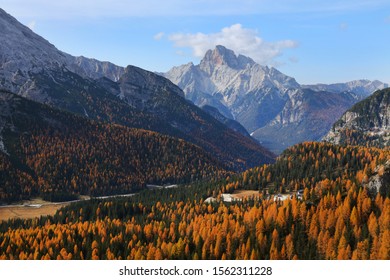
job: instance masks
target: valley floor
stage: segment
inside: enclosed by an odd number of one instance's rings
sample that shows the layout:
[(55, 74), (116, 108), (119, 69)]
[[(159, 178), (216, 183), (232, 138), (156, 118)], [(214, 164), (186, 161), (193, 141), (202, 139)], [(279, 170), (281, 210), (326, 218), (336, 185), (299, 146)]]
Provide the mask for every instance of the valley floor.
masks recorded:
[[(34, 199), (24, 202), (20, 204), (16, 204), (6, 205), (0, 206), (0, 221), (6, 221), (10, 219), (17, 219), (15, 218), (25, 219), (38, 218), (42, 216), (47, 216), (54, 215), (57, 211), (63, 207), (75, 202), (91, 200), (91, 196), (80, 196), (79, 200), (60, 202), (51, 202), (45, 201), (39, 198)], [(106, 196), (96, 197), (96, 199), (108, 199), (118, 197), (126, 197), (136, 195), (134, 194), (123, 194), (125, 195), (120, 195)]]
[(43, 216), (54, 215), (60, 208), (64, 206), (69, 205), (69, 202), (62, 203), (53, 203), (41, 205), (18, 205), (4, 206), (0, 207), (0, 222), (1, 220), (5, 221), (9, 219), (13, 219), (17, 218), (26, 219), (34, 218)]

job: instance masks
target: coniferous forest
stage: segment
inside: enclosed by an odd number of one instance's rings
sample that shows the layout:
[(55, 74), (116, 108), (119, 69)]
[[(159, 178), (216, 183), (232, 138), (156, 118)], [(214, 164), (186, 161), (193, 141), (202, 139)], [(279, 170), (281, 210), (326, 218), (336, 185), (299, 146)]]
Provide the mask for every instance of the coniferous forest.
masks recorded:
[[(130, 198), (120, 198), (105, 200), (98, 199), (72, 204), (59, 210), (55, 216), (26, 220), (14, 219), (0, 224), (1, 258), (6, 259), (390, 259), (390, 205), (389, 184), (383, 184), (378, 191), (367, 187), (370, 178), (375, 173), (382, 175), (388, 171), (389, 150), (351, 146), (337, 146), (323, 143), (307, 142), (293, 147), (285, 151), (274, 164), (254, 168), (239, 174), (230, 174), (221, 179), (181, 185), (178, 189), (145, 190)], [(220, 194), (250, 189), (259, 191), (259, 197), (246, 197), (230, 202), (224, 202)], [(282, 201), (270, 199), (272, 193), (290, 193), (291, 197)], [(216, 199), (211, 202), (205, 202), (206, 198), (212, 196)], [(302, 196), (296, 194), (303, 189)]]
[[(108, 18), (95, 15), (94, 5), (85, 5), (76, 13), (82, 22), (70, 24), (78, 45), (88, 48), (81, 40), (88, 31), (81, 25), (100, 26), (99, 32), (91, 32), (94, 46), (113, 52), (112, 34), (122, 38), (127, 52), (135, 56), (148, 55), (149, 66), (153, 69), (153, 59), (173, 63), (166, 52), (167, 42), (178, 48), (176, 54), (186, 54), (190, 45), (200, 63), (177, 66), (165, 73), (148, 71), (131, 65), (125, 67), (63, 52), (34, 32), (35, 20), (47, 25), (53, 21), (56, 36), (62, 36), (63, 12), (74, 14), (63, 5), (54, 6), (61, 9), (44, 21), (29, 10), (49, 13), (36, 2), (32, 10), (19, 3), (28, 13), (29, 28), (0, 8), (0, 260), (390, 260), (390, 85), (376, 80), (357, 80), (345, 83), (305, 85), (277, 70), (271, 65), (283, 65), (283, 50), (299, 47), (297, 41), (272, 34), (270, 41), (256, 30), (238, 23), (211, 33), (159, 33), (153, 36), (156, 42), (164, 37), (164, 47), (158, 50), (149, 46), (139, 52), (132, 49), (153, 30), (174, 24), (186, 31), (190, 22), (197, 24), (196, 29), (208, 27), (207, 14), (195, 20), (186, 15), (208, 13), (209, 2), (218, 10), (209, 22), (228, 22), (230, 15), (250, 11), (247, 23), (257, 27), (257, 15), (265, 15), (268, 7), (262, 13), (242, 2), (233, 12), (230, 3), (221, 8), (217, 1), (190, 1), (202, 7), (202, 12), (191, 10), (193, 3), (182, 5), (164, 3), (164, 9), (141, 3), (146, 15), (126, 19), (124, 1), (112, 1), (107, 11), (120, 17), (121, 28)], [(282, 22), (275, 19), (271, 8), (262, 19), (273, 18), (271, 31), (284, 30), (280, 36), (299, 34), (303, 29), (301, 55), (310, 47), (309, 57), (302, 59), (299, 69), (312, 57), (331, 60), (311, 61), (309, 81), (318, 73), (335, 72), (321, 80), (342, 79), (339, 71), (348, 72), (348, 77), (364, 74), (376, 75), (388, 71), (384, 58), (389, 52), (376, 53), (374, 47), (383, 46), (375, 40), (386, 36), (377, 33), (368, 22), (358, 25), (348, 12), (359, 11), (359, 20), (364, 17), (364, 12), (382, 8), (384, 4), (352, 3), (344, 5), (333, 3), (313, 8), (307, 2), (291, 16), (299, 1), (292, 5), (277, 5)], [(349, 41), (357, 26), (367, 27), (365, 40)], [(334, 30), (335, 14), (340, 14), (339, 29), (344, 33), (324, 34), (321, 30)], [(360, 44), (376, 56), (360, 59)], [(146, 14), (160, 12), (161, 27)], [(284, 58), (293, 63), (299, 60), (290, 49)], [(256, 55), (256, 60), (236, 51), (242, 49)], [(226, 41), (237, 47), (232, 50), (218, 44)], [(360, 73), (349, 73), (347, 65), (359, 65), (355, 70)], [(301, 15), (315, 18), (317, 22), (301, 21)], [(309, 41), (314, 38), (322, 45), (318, 49)], [(319, 57), (313, 50), (321, 52), (324, 47), (329, 49)], [(136, 4), (126, 12), (138, 13)], [(346, 46), (338, 56), (330, 53)], [(318, 22), (319, 18), (331, 18), (331, 22)], [(347, 39), (337, 44), (329, 38)], [(178, 12), (184, 7), (189, 10), (182, 15)], [(114, 5), (120, 6), (120, 13), (115, 12)], [(380, 18), (370, 13), (367, 19)], [(121, 63), (132, 62), (120, 57)], [(133, 26), (131, 33), (124, 25)], [(351, 21), (350, 31), (347, 23), (344, 18)], [(383, 17), (379, 22), (390, 22)], [(206, 50), (215, 43), (215, 49)], [(322, 7), (327, 13), (319, 14)]]

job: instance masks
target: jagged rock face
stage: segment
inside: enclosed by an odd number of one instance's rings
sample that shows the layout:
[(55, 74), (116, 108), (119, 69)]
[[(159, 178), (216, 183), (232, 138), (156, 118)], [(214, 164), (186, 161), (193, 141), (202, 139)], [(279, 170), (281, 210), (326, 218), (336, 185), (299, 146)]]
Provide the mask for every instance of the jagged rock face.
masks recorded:
[(383, 197), (387, 197), (389, 195), (390, 191), (390, 161), (387, 161), (385, 164), (377, 166), (373, 173), (368, 180), (368, 182), (363, 182), (364, 185), (375, 195), (376, 193), (380, 193)]
[(205, 55), (199, 65), (189, 64), (173, 68), (163, 75), (183, 89), (186, 97), (200, 107), (208, 105), (214, 107), (227, 118), (233, 119), (241, 123), (252, 136), (274, 152), (279, 153), (289, 146), (303, 141), (320, 140), (329, 130), (334, 122), (349, 108), (365, 96), (370, 94), (376, 89), (384, 87), (383, 83), (376, 81), (372, 82), (365, 80), (348, 82), (344, 84), (305, 86), (301, 86), (292, 78), (283, 74), (276, 69), (262, 66), (247, 57), (240, 55), (236, 56), (233, 51), (229, 50), (222, 46), (218, 46), (213, 50), (209, 50)]
[(384, 147), (390, 145), (390, 89), (385, 89), (376, 92), (371, 96), (355, 105), (349, 110), (335, 123), (330, 131), (324, 138), (325, 141), (331, 142), (337, 144), (354, 144)]
[(269, 123), (264, 127), (260, 128), (253, 133), (253, 137), (265, 144), (268, 140), (273, 138), (281, 140), (278, 146), (271, 142), (266, 145), (273, 150), (282, 150), (298, 142), (309, 141), (315, 141), (319, 139), (328, 132), (335, 120), (340, 117), (343, 112), (352, 106), (355, 100), (353, 95), (347, 93), (341, 94), (325, 92), (317, 92), (306, 89), (291, 97), (286, 104), (281, 112)]
[(251, 59), (242, 55), (236, 56), (234, 52), (224, 47), (219, 45), (213, 50), (207, 51), (204, 57), (200, 63), (199, 68), (209, 76), (215, 75), (218, 70), (222, 68), (238, 70), (243, 70), (255, 64), (255, 62)]
[(242, 55), (236, 56), (233, 51), (229, 50), (222, 46), (218, 46), (213, 50), (209, 50), (205, 55), (199, 65), (188, 64), (180, 67), (176, 67), (163, 75), (183, 89), (187, 98), (199, 106), (209, 105), (215, 107), (228, 118), (232, 118), (238, 121), (251, 133), (258, 128), (263, 126), (277, 115), (281, 110), (291, 94), (293, 95), (300, 90), (300, 86), (294, 79), (283, 74), (274, 68), (264, 67), (256, 63), (251, 59)]
[(1, 86), (14, 92), (19, 92), (20, 88), (26, 84), (29, 79), (30, 73), (37, 73), (44, 67), (50, 68), (59, 67), (65, 63), (67, 59), (67, 55), (59, 51), (47, 41), (34, 33), (28, 28), (19, 23), (18, 21), (0, 9), (0, 35), (1, 39), (0, 50), (0, 75)]
[(112, 63), (104, 61), (103, 62), (95, 59), (87, 58), (82, 56), (76, 57), (70, 56), (70, 59), (68, 59), (67, 67), (72, 71), (84, 77), (88, 77), (94, 79), (105, 77), (110, 79), (113, 81), (118, 81), (123, 74), (125, 73), (125, 69)]

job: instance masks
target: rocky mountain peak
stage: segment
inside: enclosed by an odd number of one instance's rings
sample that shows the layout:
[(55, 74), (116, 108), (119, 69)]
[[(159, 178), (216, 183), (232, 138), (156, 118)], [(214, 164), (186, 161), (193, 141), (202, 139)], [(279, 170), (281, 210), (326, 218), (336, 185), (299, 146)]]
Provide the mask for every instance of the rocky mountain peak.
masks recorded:
[(241, 123), (247, 130), (252, 132), (274, 118), (283, 107), (289, 97), (297, 93), (300, 89), (300, 85), (292, 78), (285, 75), (274, 68), (260, 65), (250, 58), (243, 55), (237, 55), (232, 51), (223, 46), (216, 46), (214, 50), (209, 50), (201, 61), (199, 65), (184, 65), (173, 68), (163, 75), (183, 89), (187, 98), (199, 106), (208, 105), (215, 107), (227, 118), (231, 118)]
[(200, 107), (207, 105), (214, 107), (225, 117), (239, 122), (255, 138), (267, 147), (278, 153), (289, 146), (302, 141), (319, 140), (328, 132), (334, 122), (349, 108), (354, 104), (377, 89), (383, 88), (388, 85), (377, 81), (360, 80), (344, 83), (327, 85), (323, 84), (302, 86), (292, 77), (286, 75), (275, 68), (261, 65), (242, 55), (237, 55), (232, 51), (223, 46), (216, 46), (214, 50), (208, 50), (199, 65), (187, 64), (173, 68), (163, 75), (181, 88), (185, 92), (185, 97)]
[(252, 59), (242, 55), (241, 54), (237, 56), (233, 51), (221, 45), (217, 45), (214, 50), (208, 50), (200, 63), (200, 68), (207, 73), (212, 73), (215, 68), (225, 65), (226, 66), (237, 70), (244, 69), (249, 65), (252, 65), (256, 63)]

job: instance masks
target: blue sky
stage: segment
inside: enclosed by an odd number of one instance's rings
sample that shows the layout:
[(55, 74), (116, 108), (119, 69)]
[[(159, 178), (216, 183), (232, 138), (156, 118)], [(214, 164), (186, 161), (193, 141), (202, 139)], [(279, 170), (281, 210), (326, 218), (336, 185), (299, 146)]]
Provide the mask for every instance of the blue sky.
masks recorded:
[(358, 79), (376, 79), (390, 83), (390, 0), (330, 0), (326, 1), (308, 0), (187, 0), (166, 0), (162, 1), (146, 0), (139, 1), (127, 0), (76, 0), (58, 1), (36, 0), (0, 0), (0, 7), (23, 23), (48, 40), (58, 48), (73, 55), (82, 55), (112, 62), (121, 66), (134, 65), (153, 71), (166, 71), (172, 67), (193, 61), (196, 65), (207, 49), (212, 48), (217, 44), (222, 44), (238, 53), (249, 56), (261, 64), (274, 66), (284, 73), (293, 77), (300, 83), (329, 83), (342, 82)]

